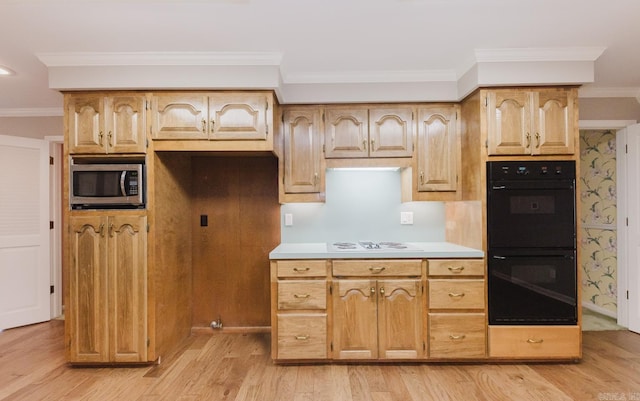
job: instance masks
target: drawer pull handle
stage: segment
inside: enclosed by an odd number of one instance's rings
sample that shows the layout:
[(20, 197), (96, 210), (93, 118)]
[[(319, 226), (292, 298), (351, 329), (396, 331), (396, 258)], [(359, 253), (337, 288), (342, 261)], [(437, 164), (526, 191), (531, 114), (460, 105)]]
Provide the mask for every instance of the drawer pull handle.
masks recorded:
[(449, 268), (447, 269), (453, 273), (459, 273), (463, 271), (464, 270), (464, 266), (458, 266), (456, 267), (447, 267)]
[(308, 267), (295, 267), (294, 266), (293, 271), (298, 272), (306, 272), (310, 270), (310, 268)]
[(543, 343), (544, 340), (542, 339), (535, 339), (529, 338), (527, 341), (527, 343), (532, 344), (539, 344)]
[(310, 335), (296, 335), (295, 338), (297, 340), (302, 340), (300, 341), (307, 340), (310, 338)]
[(448, 295), (453, 298), (460, 298), (465, 296), (465, 293), (449, 293)]
[(376, 274), (380, 273), (386, 269), (387, 268), (382, 266), (378, 266), (376, 267), (372, 266), (368, 268), (372, 273)]
[(465, 334), (457, 335), (453, 335), (451, 334), (449, 335), (450, 339), (455, 340), (461, 340), (465, 338), (466, 336)]
[(310, 294), (294, 294), (294, 298), (299, 299), (305, 299), (310, 297)]

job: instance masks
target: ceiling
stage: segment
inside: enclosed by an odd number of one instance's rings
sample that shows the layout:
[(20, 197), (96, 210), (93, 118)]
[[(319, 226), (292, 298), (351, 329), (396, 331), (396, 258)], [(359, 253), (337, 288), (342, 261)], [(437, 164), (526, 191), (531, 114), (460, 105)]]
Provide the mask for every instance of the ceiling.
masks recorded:
[(571, 84), (583, 85), (580, 96), (640, 97), (640, 0), (631, 0), (373, 0), (0, 0), (0, 64), (15, 71), (15, 75), (0, 78), (0, 116), (62, 115), (62, 90), (91, 89), (230, 89), (274, 89), (282, 103), (314, 103), (348, 101), (458, 101), (477, 86)]

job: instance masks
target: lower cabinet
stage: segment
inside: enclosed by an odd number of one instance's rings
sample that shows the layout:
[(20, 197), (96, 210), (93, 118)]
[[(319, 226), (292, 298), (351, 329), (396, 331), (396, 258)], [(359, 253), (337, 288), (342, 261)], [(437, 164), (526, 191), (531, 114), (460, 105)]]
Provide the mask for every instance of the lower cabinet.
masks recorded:
[(67, 361), (74, 363), (147, 362), (147, 300), (146, 217), (145, 213), (131, 214), (88, 214), (70, 216), (68, 257), (69, 265), (69, 295), (67, 299), (65, 316)]
[(424, 345), (422, 332), (422, 285), (420, 279), (366, 279), (362, 280), (350, 279), (341, 279), (333, 281), (333, 342), (335, 359), (417, 359), (422, 357)]
[(489, 357), (502, 358), (550, 359), (577, 359), (581, 357), (581, 326), (489, 326)]
[(428, 328), (429, 326), (429, 357), (434, 358), (449, 358), (453, 359), (468, 358), (484, 358), (486, 354), (486, 325), (484, 313), (429, 313)]

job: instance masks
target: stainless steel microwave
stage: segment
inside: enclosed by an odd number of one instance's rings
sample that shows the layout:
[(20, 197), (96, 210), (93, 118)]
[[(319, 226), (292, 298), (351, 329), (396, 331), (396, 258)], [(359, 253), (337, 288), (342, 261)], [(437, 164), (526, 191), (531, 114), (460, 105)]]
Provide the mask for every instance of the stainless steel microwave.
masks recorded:
[(130, 163), (126, 164), (110, 163), (108, 164), (71, 164), (70, 169), (70, 201), (72, 209), (145, 208), (144, 163)]

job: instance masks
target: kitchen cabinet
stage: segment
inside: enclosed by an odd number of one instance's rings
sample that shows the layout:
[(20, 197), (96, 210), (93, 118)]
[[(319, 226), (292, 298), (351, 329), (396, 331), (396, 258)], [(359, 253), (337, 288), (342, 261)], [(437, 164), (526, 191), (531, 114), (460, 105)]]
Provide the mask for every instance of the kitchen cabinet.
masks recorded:
[(272, 357), (277, 360), (304, 359), (325, 359), (329, 356), (327, 336), (328, 319), (327, 310), (327, 269), (325, 260), (287, 260), (271, 262), (272, 308)]
[(484, 266), (484, 259), (428, 259), (428, 302), (429, 358), (445, 359), (486, 358), (486, 326)]
[[(333, 336), (334, 358), (347, 360), (362, 359), (418, 359), (422, 357), (424, 348), (423, 331), (423, 285), (419, 274), (414, 275), (421, 270), (421, 261), (417, 260), (397, 261), (389, 260), (334, 260), (333, 265), (333, 275), (341, 278), (334, 279), (332, 286), (333, 298)], [(407, 272), (403, 272), (403, 266), (408, 266)], [(354, 277), (342, 278), (343, 275), (351, 275)]]
[(413, 147), (414, 117), (413, 108), (409, 106), (393, 105), (388, 106), (371, 107), (361, 106), (338, 106), (324, 107), (324, 124), (325, 158), (381, 158), (412, 157)]
[(312, 106), (306, 107), (301, 106), (297, 107), (285, 107), (283, 111), (283, 136), (284, 150), (283, 158), (284, 168), (283, 177), (284, 193), (288, 194), (303, 193), (317, 193), (324, 192), (324, 183), (325, 171), (321, 151), (321, 111), (319, 107)]
[(146, 153), (146, 138), (145, 134), (147, 101), (145, 95), (124, 93), (112, 95), (101, 93), (69, 94), (65, 96), (69, 151), (70, 154), (106, 154), (129, 153)]
[(147, 362), (147, 312), (146, 214), (140, 213), (129, 213), (115, 212), (111, 215), (100, 213), (84, 213), (71, 216), (69, 224), (69, 293), (66, 305), (66, 345), (68, 362), (76, 363)]
[(414, 178), (415, 182), (414, 186), (418, 193), (425, 192), (456, 191), (458, 187), (458, 178), (461, 153), (458, 131), (458, 105), (444, 105), (442, 106), (423, 106), (418, 108), (418, 121), (415, 169), (416, 173)]
[(151, 125), (152, 139), (157, 140), (201, 140), (224, 141), (247, 141), (256, 142), (272, 140), (273, 110), (273, 94), (269, 92), (159, 92), (152, 95)]
[(577, 326), (489, 326), (489, 356), (496, 358), (519, 358), (548, 360), (549, 359), (577, 359), (581, 357), (581, 349), (580, 344), (581, 328)]
[(573, 88), (544, 88), (527, 90), (521, 89), (499, 89), (487, 91), (485, 101), (487, 117), (487, 141), (488, 155), (574, 155), (577, 123), (577, 90)]

